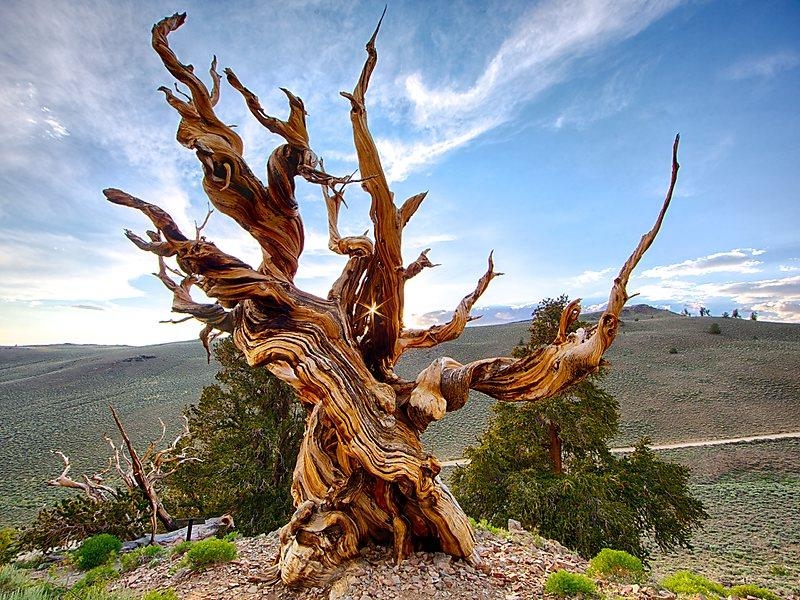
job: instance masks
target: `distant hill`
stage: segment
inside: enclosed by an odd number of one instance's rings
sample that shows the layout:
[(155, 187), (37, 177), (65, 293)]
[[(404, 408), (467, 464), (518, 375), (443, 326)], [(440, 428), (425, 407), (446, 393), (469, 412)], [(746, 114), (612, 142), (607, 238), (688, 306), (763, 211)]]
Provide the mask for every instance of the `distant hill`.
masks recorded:
[[(198, 341), (142, 347), (62, 345), (54, 346), (0, 347), (0, 459), (4, 475), (0, 481), (0, 525), (29, 518), (39, 506), (60, 494), (41, 485), (44, 479), (58, 474), (61, 465), (49, 450), (61, 449), (73, 458), (74, 473), (90, 472), (103, 465), (107, 454), (102, 435), (115, 432), (107, 406), (113, 403), (140, 444), (159, 433), (158, 415), (172, 428), (177, 428), (182, 407), (197, 400), (203, 386), (213, 383), (216, 366), (207, 364), (205, 352)], [(629, 445), (645, 434), (657, 443), (800, 430), (800, 325), (715, 318), (689, 318), (643, 305), (625, 308), (617, 340), (606, 356), (613, 365), (602, 385), (618, 398), (623, 416), (617, 445)], [(410, 379), (439, 356), (446, 355), (462, 362), (505, 354), (528, 335), (528, 321), (467, 329), (458, 340), (430, 349), (408, 352), (397, 369), (401, 375)], [(493, 400), (475, 392), (465, 407), (431, 426), (424, 436), (427, 446), (442, 459), (458, 458), (484, 429)], [(718, 323), (722, 333), (716, 336), (707, 332), (711, 323)]]

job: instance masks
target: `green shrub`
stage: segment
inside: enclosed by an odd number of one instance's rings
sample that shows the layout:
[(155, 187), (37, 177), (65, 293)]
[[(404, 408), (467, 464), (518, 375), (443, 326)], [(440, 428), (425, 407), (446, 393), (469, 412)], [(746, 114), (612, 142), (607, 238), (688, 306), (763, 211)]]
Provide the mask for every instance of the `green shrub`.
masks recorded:
[(784, 577), (789, 575), (790, 573), (789, 569), (782, 565), (771, 565), (769, 571), (772, 575)]
[(677, 594), (699, 594), (723, 597), (727, 596), (726, 589), (722, 585), (690, 571), (680, 570), (669, 576), (663, 580), (662, 585), (664, 588)]
[(120, 555), (120, 562), (124, 573), (135, 569), (141, 565), (153, 562), (158, 558), (166, 553), (165, 549), (157, 545), (151, 545), (138, 548), (130, 552)]
[(0, 566), (0, 594), (11, 593), (25, 588), (30, 586), (31, 582), (23, 570), (17, 568), (11, 565)]
[(45, 587), (39, 586), (35, 586), (14, 591), (6, 594), (4, 593), (0, 593), (0, 600), (57, 600), (58, 596)]
[(121, 550), (122, 544), (121, 540), (115, 536), (106, 533), (102, 533), (91, 537), (84, 541), (83, 543), (74, 554), (75, 561), (78, 568), (85, 570), (92, 569), (101, 565), (107, 561)]
[(4, 528), (0, 530), (0, 565), (10, 562), (16, 553), (15, 541), (17, 536), (17, 531), (12, 528)]
[(547, 578), (544, 589), (545, 593), (561, 596), (575, 596), (579, 594), (590, 596), (596, 595), (597, 591), (596, 587), (593, 581), (584, 575), (570, 572), (563, 569), (552, 573)]
[(473, 529), (486, 531), (504, 539), (509, 539), (510, 537), (508, 530), (495, 526), (488, 522), (485, 518), (478, 521), (469, 516), (469, 521), (473, 528)]
[(169, 588), (165, 590), (153, 590), (146, 593), (142, 596), (141, 600), (179, 600), (178, 596), (173, 589)]
[(670, 353), (668, 354), (677, 354), (678, 352), (677, 348), (673, 347), (671, 347), (668, 352)]
[(747, 584), (743, 585), (738, 585), (733, 587), (728, 590), (728, 595), (738, 598), (746, 598), (750, 596), (767, 600), (780, 600), (776, 594), (764, 588), (762, 588), (752, 584)]
[(194, 543), (187, 553), (187, 560), (191, 569), (195, 570), (199, 570), (216, 563), (228, 562), (236, 558), (237, 551), (235, 544), (216, 538), (205, 539)]
[(712, 323), (709, 327), (707, 331), (711, 334), (721, 334), (721, 330), (718, 324), (716, 323)]
[(644, 570), (642, 562), (640, 559), (624, 551), (610, 549), (605, 547), (591, 560), (587, 575), (620, 582), (636, 582), (641, 581), (644, 577)]
[(186, 540), (177, 544), (171, 548), (169, 552), (171, 556), (181, 556), (184, 554), (193, 546), (194, 542)]
[(89, 588), (102, 587), (108, 582), (118, 577), (119, 573), (113, 565), (109, 564), (102, 564), (87, 571), (85, 575), (69, 590), (65, 596), (65, 600), (86, 600)]
[(86, 539), (99, 533), (109, 533), (123, 539), (135, 539), (143, 535), (149, 526), (149, 504), (140, 491), (118, 490), (114, 499), (98, 503), (91, 501), (87, 496), (79, 496), (63, 499), (54, 506), (40, 510), (33, 522), (19, 532), (18, 545), (20, 550), (45, 550), (67, 546), (73, 542)]

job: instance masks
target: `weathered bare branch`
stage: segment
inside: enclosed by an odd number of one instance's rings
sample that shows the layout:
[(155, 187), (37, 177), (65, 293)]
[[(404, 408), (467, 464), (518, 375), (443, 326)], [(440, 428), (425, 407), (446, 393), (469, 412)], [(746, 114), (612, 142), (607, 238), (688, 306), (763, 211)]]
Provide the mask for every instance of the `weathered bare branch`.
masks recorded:
[(84, 474), (82, 482), (74, 480), (68, 475), (71, 468), (71, 464), (68, 456), (62, 452), (57, 450), (52, 452), (60, 457), (64, 465), (63, 469), (59, 476), (45, 482), (50, 486), (78, 489), (84, 492), (91, 501), (96, 502), (102, 502), (114, 495), (113, 489), (101, 484), (102, 478), (99, 474), (95, 474), (91, 479)]
[(479, 280), (474, 291), (463, 298), (456, 309), (450, 321), (442, 325), (437, 325), (425, 330), (406, 329), (397, 343), (395, 354), (395, 360), (410, 348), (422, 348), (431, 347), (455, 339), (461, 335), (467, 323), (471, 320), (469, 313), (474, 305), (487, 288), (492, 279), (503, 274), (494, 271), (494, 264), (491, 252), (488, 259), (488, 269)]
[(405, 268), (403, 276), (405, 280), (411, 279), (420, 273), (425, 268), (433, 268), (441, 265), (432, 263), (426, 254), (431, 251), (429, 247), (420, 253), (419, 257)]
[[(151, 510), (151, 541), (154, 537), (157, 529), (157, 521), (161, 521), (168, 530), (176, 529), (175, 521), (164, 507), (155, 488), (155, 481), (145, 473), (145, 468), (122, 423), (116, 411), (113, 406), (109, 406), (114, 420), (127, 448), (133, 478), (138, 488), (148, 500)], [(153, 447), (152, 442), (148, 450), (149, 452)]]

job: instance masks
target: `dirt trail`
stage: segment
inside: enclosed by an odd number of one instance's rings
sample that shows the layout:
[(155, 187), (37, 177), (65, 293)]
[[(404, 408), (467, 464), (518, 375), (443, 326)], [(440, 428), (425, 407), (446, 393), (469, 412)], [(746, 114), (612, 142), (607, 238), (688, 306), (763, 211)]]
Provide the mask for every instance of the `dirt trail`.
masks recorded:
[[(702, 447), (761, 441), (769, 441), (785, 439), (800, 438), (800, 431), (771, 434), (764, 434), (749, 436), (729, 438), (710, 439), (664, 444), (651, 445), (650, 448), (657, 451), (696, 447)], [(460, 459), (456, 460), (444, 461), (441, 463), (442, 467), (447, 467), (462, 466), (470, 463), (470, 459)], [(617, 454), (624, 454), (633, 452), (635, 448), (632, 446), (611, 448), (611, 452)]]

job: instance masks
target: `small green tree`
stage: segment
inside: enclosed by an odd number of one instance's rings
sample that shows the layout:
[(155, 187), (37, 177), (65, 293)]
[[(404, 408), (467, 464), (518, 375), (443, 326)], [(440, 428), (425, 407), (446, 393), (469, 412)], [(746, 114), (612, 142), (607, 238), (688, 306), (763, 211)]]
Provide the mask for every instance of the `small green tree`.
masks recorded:
[(293, 510), (290, 490), (292, 475), (305, 425), (305, 411), (297, 401), (295, 391), (263, 368), (251, 368), (231, 340), (227, 338), (217, 343), (213, 352), (221, 368), (216, 376), (219, 383), (204, 388), (198, 404), (186, 409), (191, 434), (186, 443), (193, 446), (191, 453), (202, 460), (185, 464), (170, 478), (168, 499), (179, 507), (176, 512), (190, 515), (207, 515), (232, 514), (239, 530), (248, 535), (274, 530), (287, 521)]
[[(660, 460), (642, 441), (631, 455), (617, 458), (608, 450), (608, 441), (617, 433), (619, 407), (615, 399), (598, 386), (599, 377), (595, 376), (576, 385), (566, 393), (543, 402), (517, 405), (497, 403), (487, 430), (475, 446), (465, 452), (471, 463), (453, 475), (453, 490), (468, 514), (499, 526), (514, 518), (588, 557), (594, 556), (604, 547), (623, 550), (640, 557), (648, 556), (647, 537), (663, 548), (688, 547), (690, 534), (707, 516), (700, 501), (693, 498), (688, 491), (688, 468)], [(561, 312), (568, 302), (566, 296), (543, 300), (534, 312), (530, 343), (515, 350), (519, 356), (556, 337)]]

